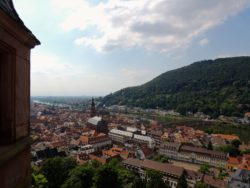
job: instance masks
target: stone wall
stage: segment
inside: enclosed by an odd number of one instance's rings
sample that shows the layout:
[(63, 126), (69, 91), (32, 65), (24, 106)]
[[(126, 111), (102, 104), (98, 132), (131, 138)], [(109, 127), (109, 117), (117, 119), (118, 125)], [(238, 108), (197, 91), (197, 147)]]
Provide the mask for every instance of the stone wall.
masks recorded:
[(19, 188), (27, 188), (29, 187), (31, 178), (30, 173), (30, 149), (27, 148), (21, 152), (13, 158), (3, 165), (1, 166), (0, 171), (0, 182), (1, 188), (14, 188), (12, 187)]

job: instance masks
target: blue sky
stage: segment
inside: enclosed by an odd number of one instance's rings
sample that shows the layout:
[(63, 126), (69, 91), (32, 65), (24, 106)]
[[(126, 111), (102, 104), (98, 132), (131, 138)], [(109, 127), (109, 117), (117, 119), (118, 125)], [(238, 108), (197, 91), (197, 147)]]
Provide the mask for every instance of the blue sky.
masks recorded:
[(184, 66), (196, 61), (221, 57), (250, 55), (250, 0), (212, 0), (208, 1), (198, 0), (109, 0), (102, 1), (94, 0), (14, 0), (14, 5), (25, 24), (37, 37), (41, 41), (41, 45), (32, 50), (31, 65), (31, 96), (76, 96), (87, 95), (92, 96), (105, 95), (125, 87), (139, 85), (144, 83), (164, 72)]

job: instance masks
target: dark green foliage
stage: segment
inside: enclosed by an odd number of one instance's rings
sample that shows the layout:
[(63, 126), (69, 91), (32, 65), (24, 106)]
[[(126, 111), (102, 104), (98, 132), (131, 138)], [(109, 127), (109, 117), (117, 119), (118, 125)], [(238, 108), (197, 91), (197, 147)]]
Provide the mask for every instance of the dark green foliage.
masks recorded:
[(209, 174), (210, 165), (208, 164), (203, 164), (201, 165), (200, 166), (200, 167), (199, 171), (204, 174)]
[(97, 169), (98, 168), (102, 165), (99, 161), (95, 160), (92, 160), (88, 162), (91, 164), (88, 164), (92, 166), (92, 167)]
[(211, 141), (209, 141), (207, 148), (209, 150), (213, 150), (213, 146)]
[(196, 183), (195, 188), (208, 188), (208, 186), (203, 182), (200, 181)]
[(183, 173), (178, 180), (177, 187), (178, 188), (188, 188), (187, 182), (185, 176), (185, 174)]
[(126, 88), (109, 95), (103, 98), (103, 104), (110, 105), (116, 104), (121, 105), (136, 106), (144, 108), (155, 108), (159, 107), (165, 109), (175, 109), (182, 114), (186, 114), (187, 111), (194, 112), (200, 111), (210, 115), (213, 117), (217, 117), (221, 114), (228, 116), (243, 116), (244, 112), (250, 111), (250, 57), (235, 57), (233, 58), (227, 58), (197, 62), (185, 67), (164, 73), (151, 81), (143, 85), (135, 87)]
[(55, 158), (51, 159), (48, 159), (41, 168), (34, 168), (32, 176), (32, 183), (33, 187), (44, 188), (56, 187), (65, 188), (104, 188), (108, 187), (123, 188), (169, 188), (170, 186), (164, 183), (163, 179), (163, 174), (160, 172), (152, 170), (148, 170), (146, 174), (147, 174), (148, 181), (142, 179), (137, 175), (123, 167), (119, 161), (115, 159), (111, 160), (108, 164), (102, 165), (96, 161), (90, 161), (80, 166), (76, 166), (75, 161), (70, 158)]
[(237, 125), (227, 124), (216, 122), (218, 123), (214, 123), (207, 126), (203, 126), (197, 125), (199, 126), (192, 126), (197, 129), (201, 129), (205, 131), (206, 133), (211, 134), (233, 134), (239, 136), (242, 141), (246, 143), (248, 143), (250, 140), (250, 136), (249, 138), (250, 132), (250, 126), (241, 125)]
[(48, 186), (48, 182), (44, 175), (42, 174), (32, 174), (31, 181), (32, 179), (32, 187), (37, 188), (47, 188)]
[(224, 168), (220, 168), (219, 170), (218, 179), (219, 179), (223, 180), (224, 178), (225, 177), (229, 175)]
[(241, 151), (241, 154), (250, 154), (250, 149), (245, 149), (247, 150)]
[[(143, 186), (143, 183), (134, 178), (137, 177), (131, 172), (126, 169), (120, 164), (118, 160), (114, 159), (107, 164), (103, 165), (97, 161), (93, 160), (81, 166), (76, 166), (74, 160), (70, 158), (56, 158), (47, 160), (40, 170), (35, 168), (33, 171), (33, 185), (39, 185), (47, 181), (45, 177), (48, 177), (48, 183), (43, 185), (49, 187), (72, 188), (88, 188), (92, 187), (96, 188), (107, 187), (117, 187), (130, 188), (134, 186), (134, 184)], [(41, 178), (37, 180), (38, 175), (45, 178), (43, 179)], [(37, 173), (43, 173), (44, 175)], [(41, 188), (44, 186), (40, 186)]]
[(236, 139), (234, 140), (232, 140), (231, 143), (235, 148), (240, 148), (238, 147), (242, 144), (240, 140)]
[(164, 155), (155, 155), (153, 158), (154, 161), (156, 161), (164, 163), (168, 163), (169, 161), (168, 157), (167, 157)]
[(109, 167), (110, 167), (110, 168), (115, 170), (115, 171), (118, 175), (118, 182), (122, 185), (124, 186), (122, 187), (131, 187), (133, 183), (135, 176), (133, 173), (124, 168), (121, 164), (118, 159), (113, 159), (107, 164), (105, 165)]
[(116, 187), (118, 188), (122, 186), (121, 185), (118, 179), (118, 175), (117, 171), (113, 168), (109, 166), (102, 166), (97, 170), (97, 174), (95, 178), (95, 187), (98, 188)]
[(132, 188), (146, 188), (146, 184), (147, 184), (146, 180), (144, 180), (139, 177), (135, 177), (133, 183)]
[(240, 155), (241, 154), (239, 149), (235, 147), (232, 145), (226, 145), (224, 146), (220, 146), (218, 150), (224, 152), (225, 153), (229, 153), (230, 156), (235, 157)]
[(72, 187), (76, 188), (91, 187), (93, 184), (93, 178), (95, 174), (94, 168), (89, 165), (85, 165), (83, 166), (79, 166), (75, 168), (69, 173), (69, 177), (64, 183), (61, 188), (72, 188)]
[(217, 149), (226, 153), (229, 153), (230, 156), (235, 157), (236, 157), (242, 154), (240, 150), (239, 149), (240, 144), (241, 146), (241, 141), (237, 139), (233, 140), (232, 140), (230, 144), (222, 146), (221, 146)]
[(65, 158), (55, 157), (57, 158), (52, 158), (47, 160), (44, 164), (41, 169), (41, 173), (45, 176), (49, 183), (48, 186), (50, 188), (56, 188), (60, 187), (68, 176), (69, 171), (76, 167), (76, 162), (74, 159), (70, 158)]
[(160, 172), (153, 170), (147, 170), (146, 175), (148, 179), (146, 186), (148, 188), (168, 188), (169, 186), (165, 184), (162, 178), (163, 178), (162, 172), (161, 174)]

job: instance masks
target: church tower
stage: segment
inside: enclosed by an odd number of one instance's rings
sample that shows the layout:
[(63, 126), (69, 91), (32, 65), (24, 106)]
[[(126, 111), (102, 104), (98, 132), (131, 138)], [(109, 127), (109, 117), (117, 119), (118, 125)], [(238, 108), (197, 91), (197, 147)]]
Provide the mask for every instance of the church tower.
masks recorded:
[(96, 110), (95, 105), (94, 98), (92, 98), (91, 106), (90, 115), (92, 117), (96, 116)]

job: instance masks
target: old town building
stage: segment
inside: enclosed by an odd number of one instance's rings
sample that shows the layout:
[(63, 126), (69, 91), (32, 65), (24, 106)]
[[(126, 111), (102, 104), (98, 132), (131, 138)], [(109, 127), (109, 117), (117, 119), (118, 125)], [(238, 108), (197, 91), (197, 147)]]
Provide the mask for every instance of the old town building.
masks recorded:
[(224, 180), (217, 179), (212, 176), (202, 174), (202, 173), (190, 170), (185, 169), (182, 167), (177, 166), (167, 163), (163, 163), (150, 160), (140, 160), (132, 158), (128, 158), (128, 159), (123, 161), (122, 163), (128, 170), (132, 171), (137, 174), (143, 179), (147, 178), (146, 170), (153, 170), (161, 172), (163, 175), (163, 181), (167, 184), (172, 188), (176, 188), (178, 183), (178, 180), (182, 174), (185, 178), (186, 178), (188, 186), (192, 188), (196, 187), (198, 181), (199, 182), (204, 182), (208, 187), (213, 188), (227, 188), (227, 182), (223, 181)]
[(175, 188), (177, 185), (178, 180), (180, 176), (184, 173), (184, 168), (175, 166), (170, 164), (157, 162), (156, 161), (148, 160), (140, 160), (132, 158), (128, 158), (128, 159), (122, 162), (123, 164), (127, 169), (136, 173), (143, 179), (147, 178), (146, 177), (146, 170), (149, 169), (156, 170), (162, 172), (164, 177), (163, 180), (164, 182), (169, 184), (172, 188)]
[(80, 143), (86, 145), (92, 145), (95, 151), (100, 150), (106, 147), (110, 147), (111, 146), (111, 142), (110, 138), (106, 135), (102, 133), (95, 135), (89, 135), (81, 136), (79, 139)]
[(89, 128), (96, 131), (98, 133), (103, 133), (107, 134), (108, 132), (108, 123), (104, 120), (102, 119), (104, 118), (97, 116), (95, 116), (93, 117), (89, 119), (88, 118), (87, 127)]
[(171, 159), (189, 162), (199, 164), (203, 164), (207, 163), (213, 166), (219, 166), (224, 167), (227, 163), (227, 155), (224, 153), (216, 151), (209, 150), (204, 148), (189, 146), (174, 142), (167, 142), (169, 143), (165, 143), (160, 146), (159, 153), (165, 155)]
[(126, 131), (115, 129), (111, 129), (109, 132), (109, 136), (111, 139), (111, 140), (115, 142), (124, 144), (125, 143), (128, 141), (132, 141), (136, 143), (146, 144), (149, 148), (154, 148), (155, 144), (154, 138), (153, 140), (150, 136), (148, 136), (137, 134), (131, 133), (133, 132)]

